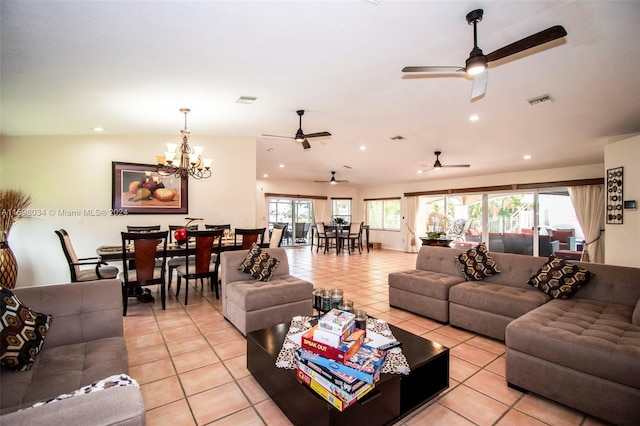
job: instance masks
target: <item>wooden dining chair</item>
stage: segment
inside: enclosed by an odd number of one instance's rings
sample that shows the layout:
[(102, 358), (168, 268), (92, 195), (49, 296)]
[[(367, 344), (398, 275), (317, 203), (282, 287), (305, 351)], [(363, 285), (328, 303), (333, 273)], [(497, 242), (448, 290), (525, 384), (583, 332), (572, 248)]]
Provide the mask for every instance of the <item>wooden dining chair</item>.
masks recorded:
[(349, 254), (353, 251), (356, 243), (360, 254), (362, 253), (362, 228), (363, 222), (359, 223), (351, 222), (348, 228), (344, 232), (339, 235), (339, 250), (343, 250), (345, 241), (347, 244), (347, 250)]
[[(187, 229), (187, 251), (194, 249), (194, 255), (189, 257), (187, 262), (176, 269), (178, 276), (176, 294), (178, 298), (181, 287), (182, 278), (185, 278), (185, 305), (189, 304), (188, 303), (189, 279), (201, 279), (201, 290), (203, 287), (203, 279), (208, 277), (211, 289), (215, 289), (216, 297), (219, 300), (218, 275), (220, 260), (220, 255), (222, 244), (223, 229), (212, 229), (214, 230), (192, 231)], [(193, 238), (194, 242), (189, 241)]]
[(322, 243), (324, 249), (324, 253), (327, 253), (330, 247), (332, 241), (336, 241), (336, 231), (328, 230), (323, 222), (316, 222), (316, 229), (318, 240), (316, 251), (317, 253)]
[(229, 224), (205, 224), (205, 229), (211, 230), (212, 229), (222, 229), (228, 231), (229, 234), (231, 231), (231, 225)]
[(244, 229), (239, 228), (235, 228), (234, 233), (234, 245), (238, 247), (238, 240), (237, 242), (238, 235), (242, 235), (242, 241), (241, 243), (242, 249), (250, 249), (254, 242), (260, 245), (264, 244), (264, 235), (266, 231), (266, 228)]
[[(186, 264), (186, 256), (173, 256), (175, 257), (170, 257), (167, 263), (168, 269), (168, 284), (167, 284), (169, 291), (171, 288), (173, 273), (177, 267)], [(173, 243), (173, 235), (176, 230), (186, 228), (180, 225), (169, 225), (169, 243)], [(187, 230), (198, 230), (198, 224), (190, 225), (186, 227)]]
[[(123, 301), (123, 315), (126, 317), (129, 297), (137, 297), (135, 289), (153, 285), (159, 285), (161, 289), (161, 301), (163, 311), (166, 307), (166, 292), (165, 285), (166, 263), (166, 256), (168, 236), (168, 231), (158, 231), (156, 232), (121, 232), (122, 243), (124, 248), (130, 240), (133, 244), (133, 258), (135, 265), (135, 269), (129, 268), (128, 255), (128, 251), (123, 249), (122, 256), (124, 270), (121, 274)], [(156, 259), (161, 261), (156, 263)]]
[[(61, 246), (69, 267), (71, 282), (77, 282), (116, 278), (119, 272), (118, 268), (113, 266), (109, 266), (98, 257), (84, 258), (78, 258), (75, 251), (68, 234), (66, 230), (61, 229), (54, 231), (60, 240)], [(80, 268), (84, 266), (93, 266), (90, 268)]]
[(140, 226), (133, 226), (127, 225), (127, 232), (155, 232), (160, 231), (161, 227), (161, 225)]

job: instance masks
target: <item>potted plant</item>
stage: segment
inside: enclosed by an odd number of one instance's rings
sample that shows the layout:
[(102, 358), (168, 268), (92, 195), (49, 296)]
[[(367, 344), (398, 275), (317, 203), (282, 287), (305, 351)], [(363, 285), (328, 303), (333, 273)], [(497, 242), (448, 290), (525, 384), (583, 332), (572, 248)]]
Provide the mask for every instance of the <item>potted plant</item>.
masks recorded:
[(9, 289), (14, 288), (17, 280), (18, 267), (16, 259), (8, 243), (8, 239), (10, 231), (15, 222), (23, 217), (27, 216), (27, 209), (32, 201), (31, 197), (20, 190), (10, 189), (0, 189), (0, 285)]

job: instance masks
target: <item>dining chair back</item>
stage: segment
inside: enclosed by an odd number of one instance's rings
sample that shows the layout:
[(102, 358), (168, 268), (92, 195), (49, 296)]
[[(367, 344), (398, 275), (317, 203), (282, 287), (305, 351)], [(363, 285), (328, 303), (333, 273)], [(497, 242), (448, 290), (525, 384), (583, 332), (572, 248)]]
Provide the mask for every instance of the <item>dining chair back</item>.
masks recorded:
[(345, 231), (339, 235), (340, 242), (339, 246), (339, 250), (344, 249), (344, 243), (347, 242), (347, 250), (350, 254), (357, 244), (359, 253), (362, 254), (362, 226), (364, 222), (357, 223), (355, 222), (351, 222), (348, 228), (345, 228)]
[(260, 245), (264, 244), (264, 235), (266, 231), (266, 228), (244, 229), (239, 228), (235, 228), (234, 233), (234, 245), (238, 247), (238, 235), (242, 235), (242, 241), (241, 243), (242, 249), (250, 249), (254, 242)]
[(194, 256), (189, 256), (188, 260), (185, 264), (177, 268), (178, 279), (177, 284), (176, 297), (178, 297), (180, 291), (182, 278), (185, 278), (185, 306), (188, 302), (189, 280), (200, 278), (202, 287), (204, 278), (209, 278), (211, 290), (215, 290), (217, 299), (219, 299), (218, 278), (222, 240), (224, 229), (217, 229), (198, 231), (187, 230), (187, 252), (194, 248)]
[(161, 227), (161, 225), (140, 226), (133, 226), (127, 225), (127, 232), (153, 232), (160, 231)]
[(205, 229), (222, 229), (228, 231), (229, 234), (231, 230), (231, 225), (229, 224), (205, 224)]
[(275, 223), (273, 227), (270, 238), (269, 244), (269, 248), (280, 247), (286, 233), (288, 225), (287, 223)]
[[(62, 229), (54, 231), (60, 240), (61, 246), (69, 267), (71, 282), (91, 281), (94, 280), (114, 278), (117, 276), (119, 271), (117, 267), (109, 266), (98, 257), (84, 258), (78, 258), (75, 251), (68, 234), (66, 230)], [(82, 269), (81, 266), (93, 266), (90, 268), (86, 268)]]
[[(128, 248), (123, 250), (122, 255), (124, 270), (121, 275), (123, 298), (123, 315), (126, 316), (129, 296), (137, 296), (136, 290), (145, 286), (155, 285), (159, 285), (161, 290), (161, 301), (163, 311), (166, 307), (166, 291), (165, 286), (166, 258), (168, 235), (168, 231), (158, 231), (154, 232), (121, 232), (122, 243), (124, 249), (129, 242), (133, 242), (133, 258), (135, 265), (135, 269), (131, 269), (128, 260)], [(160, 262), (155, 262), (157, 258)]]
[(328, 252), (332, 241), (336, 242), (336, 233), (335, 228), (332, 229), (324, 224), (324, 222), (316, 222), (316, 231), (318, 239), (318, 244), (316, 247), (316, 253), (322, 244), (324, 249), (324, 253)]

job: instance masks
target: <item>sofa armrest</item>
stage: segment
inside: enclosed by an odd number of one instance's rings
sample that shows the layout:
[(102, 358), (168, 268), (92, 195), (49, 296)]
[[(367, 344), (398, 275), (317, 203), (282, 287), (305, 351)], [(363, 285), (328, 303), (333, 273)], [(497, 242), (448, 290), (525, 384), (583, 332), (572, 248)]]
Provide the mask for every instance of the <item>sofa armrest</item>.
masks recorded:
[(123, 336), (122, 305), (122, 286), (119, 279), (102, 280), (54, 285), (17, 288), (13, 290), (15, 295), (27, 306), (35, 311), (51, 315), (53, 319), (45, 340), (45, 347), (50, 348), (70, 344), (86, 342), (102, 338)]
[(140, 389), (131, 385), (126, 387), (117, 387), (57, 401), (33, 408), (29, 408), (4, 414), (0, 418), (0, 424), (16, 426), (48, 426), (56, 424), (63, 424), (67, 426), (104, 425), (132, 426), (145, 424), (145, 409)]

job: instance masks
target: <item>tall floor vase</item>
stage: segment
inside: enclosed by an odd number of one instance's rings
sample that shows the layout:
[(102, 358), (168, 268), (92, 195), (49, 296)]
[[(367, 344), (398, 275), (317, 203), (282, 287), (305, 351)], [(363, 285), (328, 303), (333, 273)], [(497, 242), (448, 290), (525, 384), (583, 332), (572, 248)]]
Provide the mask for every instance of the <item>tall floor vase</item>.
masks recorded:
[(18, 269), (17, 261), (7, 241), (0, 241), (0, 285), (6, 288), (12, 289), (15, 287), (17, 279)]

